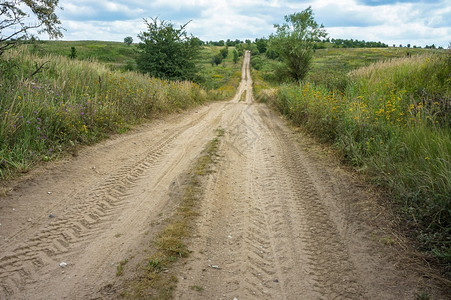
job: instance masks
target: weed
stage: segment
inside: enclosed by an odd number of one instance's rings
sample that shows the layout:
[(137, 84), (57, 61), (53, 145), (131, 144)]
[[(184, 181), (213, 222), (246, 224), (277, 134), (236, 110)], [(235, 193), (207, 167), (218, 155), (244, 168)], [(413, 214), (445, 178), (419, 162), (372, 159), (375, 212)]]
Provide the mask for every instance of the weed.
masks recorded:
[(387, 236), (380, 238), (380, 241), (384, 244), (390, 246), (394, 245), (395, 243), (395, 241), (390, 237), (385, 237)]
[(129, 261), (128, 259), (124, 259), (123, 261), (119, 262), (118, 266), (117, 264), (116, 276), (121, 276), (123, 275), (124, 267)]
[(241, 94), (239, 101), (240, 102), (242, 102), (246, 100), (247, 91), (245, 89)]
[(431, 297), (429, 293), (427, 292), (423, 292), (421, 293), (416, 295), (416, 300), (427, 300), (431, 299)]
[(196, 285), (192, 285), (194, 286), (190, 286), (190, 290), (191, 289), (195, 291), (200, 292), (204, 290), (204, 288), (200, 286)]

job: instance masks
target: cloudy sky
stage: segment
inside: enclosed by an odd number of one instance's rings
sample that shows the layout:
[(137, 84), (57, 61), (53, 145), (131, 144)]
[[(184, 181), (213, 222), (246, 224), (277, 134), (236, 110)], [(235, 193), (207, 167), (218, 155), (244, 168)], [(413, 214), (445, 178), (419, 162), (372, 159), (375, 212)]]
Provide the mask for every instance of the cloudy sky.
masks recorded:
[(298, 0), (126, 0), (59, 0), (63, 10), (58, 12), (65, 31), (63, 40), (90, 40), (123, 41), (124, 37), (131, 36), (137, 41), (137, 34), (145, 30), (143, 18), (158, 17), (178, 25), (191, 21), (187, 27), (187, 31), (205, 41), (227, 39), (251, 39), (267, 37), (274, 32), (273, 24), (283, 23), (285, 15), (301, 11), (311, 5), (317, 22), (324, 25), (331, 38), (350, 38), (369, 41), (380, 41), (391, 45), (408, 44), (422, 46), (434, 44), (446, 48), (451, 41), (451, 2), (447, 0), (319, 0), (312, 1)]

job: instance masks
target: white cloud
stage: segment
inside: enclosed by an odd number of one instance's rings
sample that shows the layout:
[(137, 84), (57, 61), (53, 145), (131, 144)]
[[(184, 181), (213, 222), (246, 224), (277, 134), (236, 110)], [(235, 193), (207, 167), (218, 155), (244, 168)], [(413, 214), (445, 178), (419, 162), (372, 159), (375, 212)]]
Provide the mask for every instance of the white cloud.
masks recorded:
[(331, 37), (338, 38), (349, 38), (379, 41), (389, 44), (415, 44), (421, 46), (434, 43), (446, 47), (451, 39), (451, 5), (445, 0), (430, 3), (423, 1), (394, 1), (322, 0), (307, 1), (299, 0), (177, 0), (173, 1), (163, 0), (146, 1), (142, 0), (61, 0), (60, 3), (65, 9), (60, 15), (66, 31), (65, 40), (90, 39), (97, 39), (122, 41), (125, 36), (136, 36), (139, 32), (146, 29), (141, 19), (148, 17), (157, 17), (180, 25), (192, 20), (186, 30), (204, 40), (239, 39), (267, 37), (274, 32), (273, 23), (284, 23), (284, 16), (312, 6), (317, 21), (324, 24)]

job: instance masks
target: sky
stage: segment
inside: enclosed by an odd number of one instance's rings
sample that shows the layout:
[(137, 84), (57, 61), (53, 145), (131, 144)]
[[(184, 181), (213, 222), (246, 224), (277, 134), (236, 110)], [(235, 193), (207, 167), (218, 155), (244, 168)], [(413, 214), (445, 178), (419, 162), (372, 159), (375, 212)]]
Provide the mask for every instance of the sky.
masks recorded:
[(63, 40), (88, 40), (123, 41), (125, 37), (130, 36), (138, 43), (137, 35), (146, 30), (144, 18), (157, 17), (162, 20), (169, 21), (177, 26), (189, 23), (186, 28), (187, 32), (205, 41), (233, 40), (238, 39), (242, 40), (266, 37), (275, 32), (274, 24), (284, 24), (284, 16), (301, 11), (311, 6), (317, 23), (323, 24), (330, 38), (353, 39), (369, 41), (380, 41), (389, 45), (414, 45), (422, 47), (433, 44), (447, 48), (451, 41), (451, 0), (317, 0), (313, 1), (295, 0), (123, 0), (60, 0), (60, 6), (64, 9), (57, 12), (65, 29)]

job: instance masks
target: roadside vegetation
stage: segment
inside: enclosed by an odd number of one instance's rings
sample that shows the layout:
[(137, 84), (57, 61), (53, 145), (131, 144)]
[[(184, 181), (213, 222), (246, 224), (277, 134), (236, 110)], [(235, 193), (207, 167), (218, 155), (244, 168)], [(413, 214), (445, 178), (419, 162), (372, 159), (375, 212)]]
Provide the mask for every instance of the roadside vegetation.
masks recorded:
[[(201, 104), (208, 100), (222, 99), (233, 96), (241, 77), (239, 60), (232, 55), (227, 55), (230, 49), (216, 46), (201, 46), (200, 41), (187, 35), (183, 27), (175, 30), (171, 23), (154, 19), (147, 23), (149, 32), (145, 32), (140, 35), (142, 43), (135, 45), (128, 37), (123, 43), (88, 41), (70, 42), (52, 41), (40, 42), (32, 38), (10, 46), (2, 50), (0, 58), (0, 150), (0, 180), (21, 172), (26, 172), (36, 163), (49, 160), (68, 152), (76, 155), (78, 145), (94, 143), (110, 134), (124, 132), (134, 125), (149, 119), (158, 114), (177, 112)], [(162, 58), (152, 56), (151, 39), (167, 40), (160, 47), (170, 46), (172, 52), (178, 49), (186, 63), (180, 61), (171, 65), (164, 62), (164, 68), (157, 64)], [(223, 63), (218, 66), (210, 64), (213, 52), (223, 53)], [(177, 40), (170, 39), (175, 35), (183, 38)]]
[(288, 76), (280, 76), (278, 70), (285, 66), (270, 46), (265, 54), (254, 55), (251, 62), (253, 68), (254, 90), (257, 98), (272, 105), (294, 123), (301, 126), (320, 140), (333, 146), (345, 162), (352, 166), (370, 182), (384, 189), (399, 215), (414, 237), (419, 248), (429, 255), (430, 259), (439, 264), (447, 277), (451, 276), (451, 100), (451, 50), (442, 50), (411, 48), (391, 48), (347, 49), (332, 47), (314, 50), (309, 71), (303, 80), (294, 80)]
[(71, 59), (66, 56), (44, 55), (37, 55), (30, 52), (29, 48), (24, 47), (9, 50), (2, 55), (0, 62), (0, 112), (2, 116), (0, 120), (0, 178), (4, 179), (15, 172), (27, 172), (35, 162), (50, 160), (63, 152), (73, 152), (79, 144), (93, 143), (112, 133), (124, 132), (131, 126), (150, 118), (157, 114), (176, 112), (205, 102), (209, 96), (214, 95), (214, 91), (207, 91), (198, 84), (186, 81), (170, 81), (153, 78), (136, 72), (113, 71), (103, 63)]

